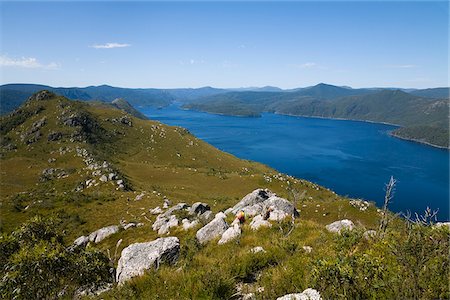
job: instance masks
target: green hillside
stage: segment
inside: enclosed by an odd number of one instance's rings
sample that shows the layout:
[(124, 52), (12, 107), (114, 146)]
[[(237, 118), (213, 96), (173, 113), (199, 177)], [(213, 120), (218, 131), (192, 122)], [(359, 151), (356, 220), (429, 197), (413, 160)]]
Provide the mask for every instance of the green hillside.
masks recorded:
[[(151, 120), (142, 120), (103, 103), (71, 101), (48, 92), (40, 92), (29, 99), (20, 108), (0, 119), (1, 146), (0, 159), (1, 238), (0, 245), (2, 276), (0, 290), (2, 298), (70, 298), (84, 287), (94, 288), (111, 283), (122, 249), (136, 242), (150, 242), (162, 235), (151, 229), (157, 218), (150, 210), (167, 202), (171, 208), (182, 202), (190, 205), (199, 201), (208, 204), (214, 214), (232, 207), (246, 195), (258, 188), (266, 188), (287, 199), (297, 207), (299, 217), (271, 222), (271, 226), (256, 231), (251, 229), (248, 221), (243, 222), (241, 238), (219, 246), (216, 240), (205, 244), (198, 244), (195, 233), (200, 227), (185, 231), (180, 225), (169, 231), (180, 240), (179, 258), (172, 264), (162, 263), (120, 286), (109, 285), (110, 291), (94, 297), (104, 299), (236, 299), (252, 293), (256, 299), (274, 299), (288, 293), (300, 292), (309, 287), (317, 289), (325, 299), (384, 298), (395, 299), (418, 298), (448, 298), (449, 244), (447, 227), (426, 226), (405, 221), (389, 213), (384, 214), (371, 203), (347, 199), (312, 183), (285, 175), (258, 163), (242, 160), (220, 151), (190, 134), (186, 129), (168, 126)], [(85, 249), (70, 246), (75, 239), (104, 227), (121, 224), (119, 229), (98, 243), (90, 242)], [(353, 220), (354, 230), (333, 234), (324, 226), (340, 219)], [(383, 214), (388, 217), (386, 230), (378, 231)], [(188, 217), (187, 211), (181, 210), (175, 214), (179, 219)], [(249, 250), (257, 246), (263, 247), (264, 252), (253, 253)], [(234, 216), (229, 214), (225, 221), (232, 223)], [(377, 234), (366, 234), (369, 229), (378, 230)], [(124, 224), (135, 224), (127, 230)]]

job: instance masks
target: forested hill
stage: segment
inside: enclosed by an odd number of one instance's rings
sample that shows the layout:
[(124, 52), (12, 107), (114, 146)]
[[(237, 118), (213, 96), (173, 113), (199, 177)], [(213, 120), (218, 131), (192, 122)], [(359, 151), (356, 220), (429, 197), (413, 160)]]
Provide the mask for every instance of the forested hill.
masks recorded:
[(395, 136), (430, 144), (441, 147), (448, 148), (449, 144), (448, 116), (449, 103), (448, 98), (437, 99), (413, 95), (400, 90), (359, 89), (355, 90), (324, 85), (318, 85), (312, 88), (289, 93), (278, 93), (232, 92), (203, 98), (185, 105), (184, 108), (214, 113), (241, 116), (258, 116), (263, 112), (268, 112), (291, 115), (301, 116), (345, 119), (389, 123), (408, 128), (407, 133), (404, 129), (393, 132)]

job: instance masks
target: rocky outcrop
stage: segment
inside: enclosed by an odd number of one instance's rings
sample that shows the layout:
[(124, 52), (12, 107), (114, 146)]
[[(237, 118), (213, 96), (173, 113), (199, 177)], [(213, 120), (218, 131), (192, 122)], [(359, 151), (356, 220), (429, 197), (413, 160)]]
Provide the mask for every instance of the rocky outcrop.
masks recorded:
[(237, 224), (233, 225), (235, 226), (230, 227), (222, 234), (221, 238), (218, 242), (219, 245), (224, 244), (233, 240), (237, 238), (241, 235), (241, 229), (239, 225)]
[(228, 229), (228, 225), (224, 219), (226, 215), (222, 213), (217, 215), (216, 216), (213, 220), (203, 227), (197, 231), (196, 236), (197, 239), (200, 244), (204, 244), (211, 240), (221, 237), (222, 234)]
[(161, 263), (174, 263), (178, 259), (180, 248), (179, 238), (175, 237), (168, 237), (164, 238), (159, 238), (153, 241), (145, 243), (138, 243), (132, 244), (122, 250), (121, 256), (119, 260), (116, 275), (116, 281), (120, 284), (122, 284), (133, 277), (143, 275), (145, 271), (151, 268), (158, 268)]
[(320, 300), (322, 299), (319, 292), (318, 291), (314, 289), (309, 288), (305, 290), (302, 293), (288, 294), (281, 297), (277, 298), (277, 300)]
[(340, 234), (342, 230), (353, 230), (354, 226), (354, 224), (351, 220), (345, 219), (337, 221), (336, 221), (326, 226), (326, 229), (330, 232), (334, 233), (338, 233)]
[(111, 225), (111, 226), (104, 227), (98, 230), (91, 233), (88, 238), (90, 242), (98, 243), (100, 242), (109, 236), (118, 232), (119, 230), (119, 226), (115, 225)]
[(34, 94), (30, 97), (29, 97), (28, 101), (41, 101), (50, 99), (56, 96), (55, 94), (47, 90), (43, 90)]
[(265, 216), (265, 218), (274, 221), (280, 221), (287, 217), (292, 215), (297, 216), (299, 215), (297, 210), (291, 202), (283, 198), (279, 197), (274, 193), (267, 189), (257, 189), (247, 195), (232, 208), (227, 210), (226, 212), (235, 214), (241, 211), (248, 217), (256, 216), (260, 214)]
[(269, 190), (267, 189), (257, 189), (252, 192), (248, 194), (239, 202), (231, 209), (231, 213), (235, 214), (241, 210), (245, 207), (252, 206), (256, 204), (261, 203), (268, 199), (272, 196), (276, 195)]
[(68, 175), (64, 170), (57, 168), (48, 168), (43, 170), (40, 177), (40, 181), (44, 182), (45, 181), (56, 179), (64, 178), (68, 176)]

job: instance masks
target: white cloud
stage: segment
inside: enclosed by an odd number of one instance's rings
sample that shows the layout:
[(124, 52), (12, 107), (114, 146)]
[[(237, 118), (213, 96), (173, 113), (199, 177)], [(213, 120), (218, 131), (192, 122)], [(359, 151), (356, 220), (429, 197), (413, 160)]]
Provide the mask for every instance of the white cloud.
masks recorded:
[(38, 61), (38, 59), (31, 57), (11, 58), (5, 55), (0, 55), (0, 66), (5, 67), (18, 67), (25, 68), (42, 69), (46, 69), (50, 70), (59, 69), (60, 67), (59, 63), (52, 62), (48, 64), (44, 64)]
[(132, 44), (120, 43), (107, 43), (105, 44), (96, 44), (89, 47), (91, 47), (97, 49), (106, 49), (119, 48), (130, 47), (131, 45)]

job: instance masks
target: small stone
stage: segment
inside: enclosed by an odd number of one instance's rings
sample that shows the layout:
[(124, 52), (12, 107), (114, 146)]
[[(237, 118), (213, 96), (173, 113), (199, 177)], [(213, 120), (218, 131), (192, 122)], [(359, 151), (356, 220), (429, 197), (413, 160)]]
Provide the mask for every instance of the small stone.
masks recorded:
[(252, 253), (257, 253), (261, 252), (264, 253), (266, 252), (263, 247), (259, 246), (257, 246), (253, 248), (249, 251)]

